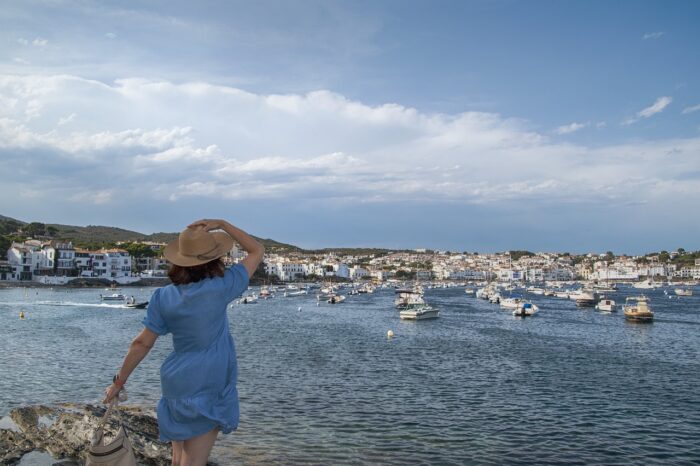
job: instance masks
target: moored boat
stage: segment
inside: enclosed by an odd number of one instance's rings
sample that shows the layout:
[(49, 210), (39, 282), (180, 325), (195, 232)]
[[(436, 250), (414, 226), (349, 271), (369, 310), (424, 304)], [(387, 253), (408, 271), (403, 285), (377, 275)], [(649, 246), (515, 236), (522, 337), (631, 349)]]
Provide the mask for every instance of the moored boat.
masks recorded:
[(614, 300), (608, 299), (602, 299), (596, 304), (595, 309), (604, 312), (614, 312), (616, 309), (616, 304)]
[(426, 304), (420, 305), (412, 305), (400, 311), (400, 318), (404, 320), (422, 320), (435, 318), (439, 317), (439, 311), (436, 309)]
[(118, 293), (114, 293), (110, 295), (100, 295), (102, 300), (105, 301), (121, 301), (125, 300), (125, 296), (122, 294)]
[(344, 302), (346, 298), (344, 295), (332, 295), (326, 300), (330, 304), (336, 304)]
[(532, 303), (526, 301), (520, 303), (519, 307), (512, 311), (514, 316), (523, 317), (531, 316), (538, 312), (539, 308)]
[(692, 296), (693, 294), (693, 290), (688, 288), (685, 289), (681, 288), (676, 288), (674, 291), (676, 295), (681, 296)]
[(644, 296), (638, 296), (636, 297), (628, 297), (624, 306), (623, 306), (625, 318), (628, 320), (642, 322), (653, 322), (654, 314), (650, 307), (648, 298)]

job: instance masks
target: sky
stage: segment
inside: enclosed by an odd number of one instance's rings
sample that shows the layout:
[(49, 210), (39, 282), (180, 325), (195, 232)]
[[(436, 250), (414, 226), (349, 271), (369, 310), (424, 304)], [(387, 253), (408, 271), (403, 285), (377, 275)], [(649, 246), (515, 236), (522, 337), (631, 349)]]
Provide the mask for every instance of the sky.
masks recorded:
[(642, 253), (666, 249), (700, 249), (700, 3), (695, 1), (513, 1), (509, 0), (361, 1), (116, 1), (8, 0), (0, 11), (0, 214), (27, 221), (81, 225), (110, 225), (147, 233), (179, 231), (196, 218), (224, 218), (255, 235), (310, 248), (356, 246), (441, 249), (486, 252), (519, 249), (543, 251)]

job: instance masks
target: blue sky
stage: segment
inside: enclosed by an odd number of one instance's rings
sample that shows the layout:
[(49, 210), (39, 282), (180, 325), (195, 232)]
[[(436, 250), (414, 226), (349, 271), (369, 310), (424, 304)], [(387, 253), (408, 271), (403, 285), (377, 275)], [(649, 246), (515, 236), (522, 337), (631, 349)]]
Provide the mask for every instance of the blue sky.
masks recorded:
[(5, 1), (0, 12), (0, 171), (0, 213), (29, 221), (113, 225), (145, 232), (176, 231), (196, 217), (226, 217), (255, 234), (307, 247), (350, 246), (419, 247), (485, 251), (509, 249), (640, 252), (681, 247), (700, 249), (700, 109), (700, 6), (697, 2), (423, 1), (94, 2), (93, 1)]

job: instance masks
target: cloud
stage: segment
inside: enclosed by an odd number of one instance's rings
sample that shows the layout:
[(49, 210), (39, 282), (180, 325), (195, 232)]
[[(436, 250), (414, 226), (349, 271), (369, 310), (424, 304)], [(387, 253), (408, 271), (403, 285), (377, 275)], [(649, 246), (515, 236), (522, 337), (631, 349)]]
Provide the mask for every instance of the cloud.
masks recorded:
[(27, 39), (23, 38), (18, 38), (17, 41), (20, 44), (25, 46), (29, 44), (29, 41)]
[(63, 117), (59, 118), (58, 122), (57, 123), (58, 126), (62, 126), (69, 123), (73, 121), (77, 115), (75, 113), (71, 113), (70, 115)]
[(105, 37), (109, 39), (116, 39), (117, 35), (117, 34), (110, 32), (105, 34)]
[[(12, 193), (32, 185), (36, 201), (60, 198), (74, 204), (87, 200), (107, 206), (119, 202), (140, 202), (144, 199), (177, 202), (200, 198), (211, 202), (222, 199), (271, 200), (278, 202), (348, 202), (353, 204), (373, 202), (424, 202), (490, 205), (506, 202), (593, 203), (608, 206), (636, 200), (669, 199), (678, 194), (700, 201), (700, 187), (682, 174), (697, 171), (694, 155), (700, 151), (700, 139), (656, 141), (597, 147), (558, 143), (528, 128), (525, 122), (486, 112), (428, 113), (394, 103), (369, 105), (326, 90), (297, 94), (255, 94), (239, 88), (199, 82), (177, 83), (139, 79), (125, 79), (109, 84), (68, 75), (42, 76), (0, 75), (0, 115), (0, 170), (14, 174), (0, 189), (0, 199), (12, 200)], [(588, 123), (565, 124), (563, 135)]]
[(651, 33), (647, 33), (642, 36), (643, 40), (654, 39), (658, 39), (664, 35), (666, 33), (662, 32), (653, 32)]
[(630, 125), (635, 123), (642, 119), (648, 118), (656, 114), (661, 112), (672, 102), (672, 98), (667, 96), (659, 97), (651, 106), (647, 107), (636, 113), (634, 117), (630, 117), (623, 121), (622, 125)]
[(24, 65), (30, 65), (30, 62), (20, 57), (14, 57), (13, 60), (15, 62)]
[(683, 109), (682, 114), (689, 114), (697, 111), (700, 110), (700, 104), (692, 106), (688, 107), (687, 107)]
[(565, 134), (569, 134), (577, 131), (588, 126), (588, 123), (581, 123), (573, 122), (572, 124), (560, 126), (554, 130), (554, 132), (561, 135)]
[(48, 44), (48, 40), (37, 37), (32, 42), (32, 43), (34, 46), (43, 47), (47, 45)]

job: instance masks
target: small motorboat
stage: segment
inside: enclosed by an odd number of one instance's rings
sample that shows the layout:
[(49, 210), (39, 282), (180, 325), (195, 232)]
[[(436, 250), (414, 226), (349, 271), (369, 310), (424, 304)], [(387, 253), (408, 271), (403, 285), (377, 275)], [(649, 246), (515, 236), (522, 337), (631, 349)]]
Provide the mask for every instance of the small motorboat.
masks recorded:
[(138, 309), (145, 309), (148, 305), (149, 301), (144, 301), (146, 302), (139, 302), (141, 303), (135, 302), (128, 302), (126, 305), (127, 308)]
[(597, 303), (594, 309), (604, 312), (615, 312), (616, 308), (616, 304), (614, 300), (608, 299), (603, 299)]
[(257, 297), (257, 296), (253, 294), (244, 297), (240, 299), (240, 303), (245, 304), (252, 304), (257, 303), (258, 298)]
[(537, 313), (539, 309), (536, 305), (529, 302), (522, 302), (518, 308), (513, 311), (513, 316), (523, 317), (532, 316)]
[(330, 304), (336, 304), (344, 302), (346, 298), (344, 295), (333, 295), (326, 301)]
[(676, 288), (674, 291), (677, 296), (692, 296), (693, 294), (693, 290), (691, 289)]

